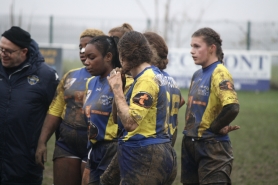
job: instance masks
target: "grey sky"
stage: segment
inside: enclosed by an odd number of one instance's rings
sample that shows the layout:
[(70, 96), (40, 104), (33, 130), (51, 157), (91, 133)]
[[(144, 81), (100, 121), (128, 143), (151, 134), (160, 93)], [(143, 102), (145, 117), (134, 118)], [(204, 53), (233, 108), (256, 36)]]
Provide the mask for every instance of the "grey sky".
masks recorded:
[[(14, 7), (15, 13), (21, 13), (24, 15), (28, 15), (32, 14), (34, 16), (43, 15), (47, 16), (51, 15), (55, 16), (59, 16), (82, 17), (86, 16), (94, 18), (118, 18), (125, 22), (125, 18), (143, 19), (148, 17), (153, 20), (155, 17), (155, 0), (0, 0), (1, 11), (0, 14), (9, 14), (12, 1), (16, 2)], [(202, 15), (202, 20), (227, 20), (248, 21), (246, 20), (255, 21), (264, 21), (268, 22), (273, 21), (278, 22), (278, 0), (172, 0), (170, 7), (170, 17), (187, 17), (187, 19), (196, 19)], [(167, 0), (157, 0), (159, 6), (158, 10), (160, 19), (163, 19), (164, 15), (164, 7)]]

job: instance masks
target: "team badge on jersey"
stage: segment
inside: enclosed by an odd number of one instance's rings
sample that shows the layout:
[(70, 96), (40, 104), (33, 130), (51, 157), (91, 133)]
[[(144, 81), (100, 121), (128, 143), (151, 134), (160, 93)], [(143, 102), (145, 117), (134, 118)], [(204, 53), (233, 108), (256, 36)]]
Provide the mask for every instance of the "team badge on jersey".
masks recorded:
[(138, 93), (132, 98), (133, 102), (134, 103), (138, 105), (146, 108), (150, 108), (153, 102), (153, 98), (149, 93), (145, 92), (140, 92)]
[(113, 97), (105, 95), (102, 95), (99, 100), (99, 102), (103, 105), (107, 105), (112, 104), (113, 98)]
[(90, 121), (89, 122), (88, 131), (89, 139), (95, 139), (98, 135), (99, 131), (96, 125), (94, 124)]
[(220, 89), (221, 90), (234, 90), (234, 86), (233, 83), (232, 83), (228, 80), (223, 80), (222, 83), (221, 81), (219, 85)]
[(30, 85), (34, 85), (39, 82), (39, 80), (38, 76), (34, 75), (31, 75), (27, 77), (27, 80)]

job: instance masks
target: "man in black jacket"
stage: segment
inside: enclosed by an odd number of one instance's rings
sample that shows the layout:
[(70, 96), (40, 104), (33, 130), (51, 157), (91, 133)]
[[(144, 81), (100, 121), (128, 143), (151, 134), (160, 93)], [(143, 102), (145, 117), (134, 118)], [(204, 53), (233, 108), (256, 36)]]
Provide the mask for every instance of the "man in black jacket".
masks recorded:
[(33, 40), (28, 32), (18, 27), (13, 26), (8, 30), (3, 33), (0, 42), (0, 54), (1, 58), (0, 69), (0, 185), (40, 185), (42, 182), (42, 168), (35, 163), (35, 154), (38, 140), (46, 113), (55, 93), (59, 80), (56, 71), (43, 62), (44, 60), (38, 49), (38, 44)]

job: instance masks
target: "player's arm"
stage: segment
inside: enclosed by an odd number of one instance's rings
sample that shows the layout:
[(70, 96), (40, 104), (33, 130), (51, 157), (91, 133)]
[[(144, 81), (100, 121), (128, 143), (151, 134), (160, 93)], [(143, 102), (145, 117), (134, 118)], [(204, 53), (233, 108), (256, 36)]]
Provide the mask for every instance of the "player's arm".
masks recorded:
[[(226, 127), (227, 126), (235, 119), (239, 112), (239, 104), (233, 103), (231, 104), (225, 105), (220, 113), (217, 117), (212, 123), (210, 127), (210, 129), (215, 133), (226, 134), (228, 134), (223, 131), (227, 129), (227, 128), (220, 132), (221, 129)], [(234, 131), (235, 130), (239, 128), (238, 126), (233, 126), (235, 127)], [(231, 125), (230, 130), (232, 127)], [(231, 129), (230, 131), (232, 131)]]
[(63, 78), (61, 82), (59, 84), (56, 91), (56, 95), (52, 101), (45, 119), (43, 125), (39, 139), (35, 156), (37, 164), (44, 168), (44, 163), (47, 159), (47, 148), (46, 146), (48, 141), (52, 135), (56, 130), (61, 122), (61, 116), (65, 105), (64, 96), (64, 84), (67, 73)]
[(185, 103), (185, 101), (183, 97), (181, 95), (180, 105), (179, 103), (179, 108), (181, 108)]
[(50, 138), (55, 131), (58, 127), (61, 121), (61, 118), (50, 114), (47, 114), (46, 118), (45, 118), (43, 126), (41, 132), (38, 142), (38, 144), (35, 156), (36, 162), (39, 165), (44, 169), (44, 162), (46, 162), (47, 158), (47, 143)]
[[(113, 99), (112, 106), (112, 114), (113, 122), (117, 124), (117, 112), (118, 112), (116, 104), (115, 99)], [(125, 74), (123, 74), (121, 72), (122, 85), (122, 89), (124, 93), (126, 83), (126, 79)], [(122, 71), (121, 68), (115, 68), (116, 72), (120, 72)]]
[[(232, 78), (229, 72), (224, 68), (219, 67), (216, 71), (216, 72), (213, 73), (211, 82), (212, 92), (218, 97), (220, 102), (223, 107), (222, 109), (216, 118), (212, 123), (210, 127), (211, 130), (215, 133), (222, 134), (226, 134), (230, 131), (231, 131), (232, 126), (228, 125), (235, 119), (239, 112), (239, 104), (236, 92), (235, 91)], [(235, 130), (239, 128), (238, 126), (233, 126)], [(225, 130), (228, 131), (228, 132), (224, 132)]]
[[(132, 117), (130, 116), (129, 111), (129, 107), (126, 101), (122, 88), (122, 79), (120, 71), (115, 74), (111, 74), (109, 78), (109, 75), (107, 78), (110, 86), (114, 94), (114, 98), (117, 106), (118, 114), (126, 131), (129, 132), (133, 131), (134, 130), (138, 127), (138, 125)], [(113, 69), (111, 73), (115, 72), (114, 71)]]

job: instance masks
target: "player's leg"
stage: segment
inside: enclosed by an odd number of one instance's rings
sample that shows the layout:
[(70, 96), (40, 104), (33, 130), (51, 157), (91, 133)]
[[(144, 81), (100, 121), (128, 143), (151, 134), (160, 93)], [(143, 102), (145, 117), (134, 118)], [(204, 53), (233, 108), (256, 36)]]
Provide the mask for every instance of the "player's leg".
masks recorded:
[(62, 158), (56, 158), (54, 161), (54, 184), (57, 185), (66, 185), (64, 184), (71, 185), (80, 185), (81, 183), (82, 178), (80, 168), (81, 164), (81, 160), (76, 158), (69, 158), (66, 157)]
[(89, 158), (86, 163), (83, 163), (82, 161), (82, 165), (81, 170), (83, 167), (84, 164), (83, 174), (82, 172), (83, 175), (82, 176), (82, 185), (88, 185), (89, 181), (90, 171), (89, 162)]

